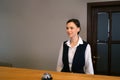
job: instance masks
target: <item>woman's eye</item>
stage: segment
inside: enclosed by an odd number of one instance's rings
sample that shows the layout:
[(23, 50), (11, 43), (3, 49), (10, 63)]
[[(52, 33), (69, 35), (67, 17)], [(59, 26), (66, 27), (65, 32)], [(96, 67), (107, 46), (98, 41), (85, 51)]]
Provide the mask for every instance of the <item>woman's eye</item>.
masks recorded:
[(71, 27), (66, 27), (66, 30), (71, 29), (71, 30), (75, 28)]
[(68, 27), (65, 28), (68, 30)]
[(70, 29), (73, 29), (73, 27), (70, 27)]

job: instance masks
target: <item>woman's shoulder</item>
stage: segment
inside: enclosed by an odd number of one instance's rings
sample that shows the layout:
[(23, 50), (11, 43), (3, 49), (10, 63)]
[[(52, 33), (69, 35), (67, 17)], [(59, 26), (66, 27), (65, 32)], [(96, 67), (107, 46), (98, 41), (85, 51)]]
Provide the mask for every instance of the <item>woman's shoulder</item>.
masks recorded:
[(83, 44), (89, 44), (87, 41), (83, 40)]
[(87, 47), (91, 47), (89, 43), (88, 42), (83, 40), (83, 44), (87, 45), (85, 46)]
[(65, 43), (69, 40), (65, 40), (65, 41), (62, 42)]

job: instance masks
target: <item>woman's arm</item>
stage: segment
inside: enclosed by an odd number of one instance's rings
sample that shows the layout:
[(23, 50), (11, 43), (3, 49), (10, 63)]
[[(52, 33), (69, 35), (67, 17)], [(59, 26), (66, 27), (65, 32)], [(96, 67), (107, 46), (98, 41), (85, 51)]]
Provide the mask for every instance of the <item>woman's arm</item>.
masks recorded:
[(93, 66), (92, 61), (91, 52), (91, 48), (89, 44), (88, 44), (86, 48), (85, 55), (85, 65), (84, 69), (86, 74), (94, 74)]
[(63, 50), (63, 43), (62, 43), (59, 53), (58, 59), (57, 66), (56, 70), (59, 72), (62, 70), (63, 66), (62, 58)]

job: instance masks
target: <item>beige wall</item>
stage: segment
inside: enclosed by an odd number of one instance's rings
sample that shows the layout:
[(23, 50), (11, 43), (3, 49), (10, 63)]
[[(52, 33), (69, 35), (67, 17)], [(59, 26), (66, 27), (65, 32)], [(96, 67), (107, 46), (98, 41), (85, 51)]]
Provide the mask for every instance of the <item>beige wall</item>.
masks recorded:
[(65, 30), (65, 23), (68, 19), (73, 18), (77, 18), (80, 20), (82, 29), (81, 34), (82, 38), (86, 41), (87, 28), (86, 30), (87, 24), (87, 2), (91, 2), (108, 1), (116, 1), (114, 0), (0, 0), (0, 61), (5, 62), (11, 63), (16, 67), (30, 68), (39, 69), (55, 70), (59, 51), (62, 41), (68, 39)]

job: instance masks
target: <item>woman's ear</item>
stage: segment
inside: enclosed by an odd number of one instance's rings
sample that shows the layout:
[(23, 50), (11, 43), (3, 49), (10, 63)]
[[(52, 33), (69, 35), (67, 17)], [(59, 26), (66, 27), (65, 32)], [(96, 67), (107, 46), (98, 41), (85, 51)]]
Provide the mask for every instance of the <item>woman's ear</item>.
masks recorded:
[(80, 32), (80, 28), (78, 28), (78, 32)]

